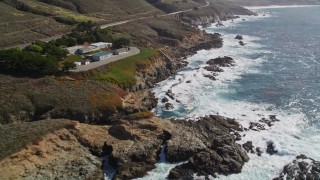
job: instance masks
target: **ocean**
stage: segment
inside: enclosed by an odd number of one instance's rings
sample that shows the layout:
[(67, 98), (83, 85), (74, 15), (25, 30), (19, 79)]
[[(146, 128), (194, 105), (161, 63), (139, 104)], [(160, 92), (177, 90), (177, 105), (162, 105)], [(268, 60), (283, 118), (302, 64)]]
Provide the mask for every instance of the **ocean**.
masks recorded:
[[(303, 154), (320, 161), (320, 17), (320, 6), (306, 7), (273, 7), (252, 9), (260, 16), (245, 16), (233, 21), (223, 22), (225, 27), (209, 27), (204, 29), (211, 34), (217, 32), (223, 35), (224, 45), (221, 49), (205, 50), (200, 51), (195, 55), (188, 58), (189, 65), (177, 74), (157, 84), (153, 91), (159, 99), (158, 106), (153, 110), (156, 115), (165, 118), (175, 118), (195, 120), (199, 117), (211, 114), (217, 114), (237, 119), (244, 127), (248, 127), (250, 122), (258, 122), (261, 118), (276, 115), (280, 121), (263, 131), (248, 131), (242, 133), (243, 137), (239, 144), (243, 144), (247, 141), (252, 141), (254, 146), (266, 150), (267, 143), (273, 142), (278, 152), (275, 156), (264, 153), (260, 156), (249, 154), (250, 160), (243, 168), (242, 173), (227, 176), (219, 175), (219, 179), (256, 180), (272, 179), (277, 176), (285, 165), (292, 161), (298, 155)], [(235, 61), (235, 66), (223, 68), (224, 72), (218, 73), (216, 82), (202, 75), (211, 73), (203, 68), (208, 60), (220, 56), (231, 56)], [(155, 169), (142, 179), (164, 179), (175, 165), (167, 163), (163, 157)], [(166, 111), (161, 101), (170, 88), (180, 102), (169, 100), (174, 105), (174, 110)], [(237, 40), (233, 38), (238, 34), (242, 35), (245, 46), (240, 46)]]

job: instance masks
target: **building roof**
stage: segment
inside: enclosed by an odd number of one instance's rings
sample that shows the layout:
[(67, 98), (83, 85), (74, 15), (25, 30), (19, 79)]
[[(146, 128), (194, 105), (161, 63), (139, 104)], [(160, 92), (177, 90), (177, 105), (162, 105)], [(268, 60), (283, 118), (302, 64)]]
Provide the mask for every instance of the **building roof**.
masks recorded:
[(92, 55), (93, 56), (99, 56), (99, 57), (103, 56), (112, 55), (112, 53), (104, 51), (100, 52), (99, 52)]
[(98, 43), (93, 43), (90, 45), (100, 47), (101, 46), (110, 45), (113, 43), (103, 42), (96, 42)]

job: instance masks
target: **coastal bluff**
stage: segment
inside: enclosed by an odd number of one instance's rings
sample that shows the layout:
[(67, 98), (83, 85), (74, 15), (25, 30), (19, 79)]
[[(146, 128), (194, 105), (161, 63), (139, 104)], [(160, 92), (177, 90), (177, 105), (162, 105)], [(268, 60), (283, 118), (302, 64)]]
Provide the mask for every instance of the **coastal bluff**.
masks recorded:
[[(210, 116), (202, 118), (197, 121), (171, 120), (160, 119), (155, 117), (140, 116), (128, 116), (120, 119), (115, 119), (108, 125), (90, 125), (68, 120), (45, 120), (34, 123), (24, 123), (18, 126), (30, 130), (20, 134), (17, 138), (22, 137), (26, 138), (31, 137), (29, 133), (36, 134), (45, 127), (35, 127), (40, 124), (46, 124), (51, 127), (54, 121), (56, 127), (30, 139), (18, 147), (0, 160), (0, 178), (33, 179), (61, 178), (76, 179), (103, 179), (102, 168), (106, 165), (116, 169), (114, 179), (130, 179), (144, 176), (149, 171), (154, 169), (160, 153), (161, 145), (166, 145), (165, 155), (168, 162), (187, 162), (177, 167), (170, 172), (169, 179), (175, 179), (189, 176), (191, 172), (206, 176), (216, 173), (239, 173), (243, 165), (248, 159), (246, 153), (236, 141), (232, 132), (242, 131), (242, 127), (234, 120), (219, 116)], [(13, 137), (13, 131), (18, 125), (10, 125), (11, 131), (7, 130), (2, 138)], [(12, 139), (2, 139), (3, 143), (7, 145), (14, 143)], [(108, 158), (109, 164), (102, 164), (101, 157)], [(6, 128), (2, 125), (1, 129)], [(215, 163), (211, 162), (216, 159)]]

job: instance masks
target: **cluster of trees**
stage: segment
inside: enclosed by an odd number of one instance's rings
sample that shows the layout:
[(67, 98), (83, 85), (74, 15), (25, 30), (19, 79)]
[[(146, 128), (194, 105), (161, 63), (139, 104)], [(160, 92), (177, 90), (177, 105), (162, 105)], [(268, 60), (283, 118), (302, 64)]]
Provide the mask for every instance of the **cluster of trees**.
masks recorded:
[(92, 22), (93, 21), (89, 21), (87, 22), (83, 22), (77, 25), (77, 27), (69, 34), (68, 35), (69, 37), (76, 38), (76, 42), (79, 44), (82, 44), (86, 42), (96, 42), (101, 41), (108, 42), (112, 42), (113, 40), (112, 36), (110, 34), (109, 30), (105, 29), (101, 29), (97, 24)]
[[(49, 75), (54, 74), (58, 72), (58, 63), (57, 59), (53, 56), (48, 55), (46, 56), (34, 52), (21, 50), (20, 48), (12, 48), (14, 49), (4, 50), (0, 50), (0, 69), (1, 73), (3, 73), (21, 76), (38, 76)], [(34, 49), (39, 50), (37, 46), (36, 48)]]

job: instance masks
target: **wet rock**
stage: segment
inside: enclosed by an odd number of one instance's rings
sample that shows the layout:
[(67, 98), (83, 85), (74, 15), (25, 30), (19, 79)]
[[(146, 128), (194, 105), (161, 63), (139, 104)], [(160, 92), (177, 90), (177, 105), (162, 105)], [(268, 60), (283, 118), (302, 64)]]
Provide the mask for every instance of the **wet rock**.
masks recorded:
[(226, 56), (222, 57), (220, 57), (213, 59), (209, 59), (211, 60), (207, 61), (207, 64), (211, 65), (215, 65), (223, 67), (227, 67), (234, 66), (234, 62), (233, 58)]
[(261, 155), (263, 152), (260, 147), (257, 147), (256, 150), (258, 156), (262, 156)]
[[(216, 173), (230, 174), (231, 173), (240, 173), (242, 167), (249, 159), (246, 153), (239, 144), (236, 143), (234, 134), (230, 134), (229, 132), (242, 131), (242, 127), (233, 119), (226, 118), (219, 116), (208, 116), (210, 117), (205, 117), (196, 122), (190, 121), (177, 121), (175, 122), (184, 124), (187, 129), (190, 129), (190, 133), (185, 133), (189, 130), (182, 131), (176, 128), (176, 133), (173, 133), (171, 140), (167, 143), (167, 153), (166, 157), (169, 162), (179, 162), (188, 160), (188, 162), (178, 166), (171, 170), (168, 179), (190, 179), (191, 175), (195, 173), (204, 176), (215, 176)], [(184, 140), (176, 140), (176, 136), (182, 136)]]
[(223, 69), (222, 69), (216, 65), (210, 65), (203, 68), (207, 70), (207, 71), (218, 72), (223, 72)]
[(241, 146), (249, 153), (250, 152), (251, 153), (255, 153), (253, 147), (254, 149), (253, 143), (252, 145), (252, 141), (248, 141)]
[(208, 78), (214, 81), (216, 80), (215, 76), (213, 75), (208, 74), (204, 74), (203, 76)]
[(164, 97), (161, 102), (164, 103), (168, 102), (170, 100), (168, 98)]
[(171, 89), (169, 89), (166, 93), (166, 94), (170, 99), (174, 100), (174, 94), (173, 94)]
[(270, 114), (269, 119), (263, 118), (260, 120), (258, 121), (264, 123), (268, 125), (270, 127), (274, 125), (273, 123), (279, 121), (281, 121), (277, 119), (275, 115), (271, 115)]
[(320, 179), (320, 162), (313, 159), (309, 158), (304, 155), (298, 155), (295, 160), (285, 166), (282, 171), (279, 177), (274, 178), (273, 180), (283, 180), (287, 179), (306, 180), (304, 179), (311, 180), (316, 180)]
[(258, 123), (254, 122), (250, 122), (249, 130), (250, 129), (256, 131), (265, 130), (265, 125), (263, 124)]
[(272, 142), (268, 142), (267, 144), (267, 148), (266, 152), (271, 155), (275, 154), (279, 151), (275, 150), (274, 144)]
[(221, 21), (218, 21), (216, 25), (214, 26), (219, 27), (223, 27), (224, 26)]
[(237, 35), (235, 38), (235, 39), (242, 40), (243, 40), (243, 36), (241, 35)]
[(168, 110), (170, 110), (174, 108), (174, 106), (170, 103), (166, 103), (165, 105), (165, 109)]
[(239, 43), (242, 47), (243, 46), (246, 44), (242, 41), (239, 41)]

